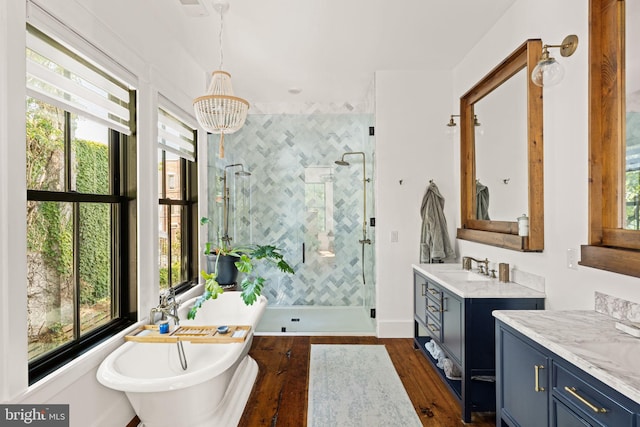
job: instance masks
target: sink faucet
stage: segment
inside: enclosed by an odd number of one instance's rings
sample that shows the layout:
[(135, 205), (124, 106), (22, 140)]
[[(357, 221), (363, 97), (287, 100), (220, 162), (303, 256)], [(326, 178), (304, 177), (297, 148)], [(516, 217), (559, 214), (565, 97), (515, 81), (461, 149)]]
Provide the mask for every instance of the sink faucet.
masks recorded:
[(155, 324), (155, 313), (161, 313), (161, 319), (170, 318), (174, 320), (175, 325), (179, 325), (178, 309), (181, 303), (176, 299), (175, 288), (170, 288), (160, 294), (160, 301), (158, 306), (152, 308), (150, 312), (149, 321), (150, 324)]
[(462, 268), (465, 270), (471, 270), (472, 266), (472, 261), (475, 261), (478, 266), (479, 273), (486, 275), (489, 275), (489, 261), (487, 257), (483, 260), (476, 259), (472, 257), (468, 256), (464, 256), (462, 259)]

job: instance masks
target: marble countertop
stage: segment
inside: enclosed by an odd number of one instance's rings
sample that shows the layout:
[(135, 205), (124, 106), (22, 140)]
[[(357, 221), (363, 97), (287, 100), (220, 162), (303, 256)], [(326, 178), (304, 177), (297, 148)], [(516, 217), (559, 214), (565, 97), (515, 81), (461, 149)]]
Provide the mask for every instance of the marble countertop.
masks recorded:
[(476, 273), (463, 270), (459, 264), (444, 264), (412, 264), (413, 269), (432, 279), (448, 290), (463, 298), (546, 298), (545, 293), (533, 289), (513, 282), (502, 283), (496, 278), (489, 278)]
[(619, 331), (615, 326), (617, 319), (594, 311), (505, 310), (492, 312), (495, 317), (523, 334), (634, 401), (640, 404), (640, 339)]

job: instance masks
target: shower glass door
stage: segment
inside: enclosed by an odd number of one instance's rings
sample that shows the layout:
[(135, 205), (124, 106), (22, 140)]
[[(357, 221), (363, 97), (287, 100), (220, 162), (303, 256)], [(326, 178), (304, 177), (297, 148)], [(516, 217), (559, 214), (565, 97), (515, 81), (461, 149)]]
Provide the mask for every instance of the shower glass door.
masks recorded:
[[(362, 318), (369, 332), (375, 331), (375, 324), (370, 315), (375, 303), (374, 228), (369, 225), (374, 209), (373, 179), (374, 175), (374, 138), (368, 134), (374, 117), (370, 114), (258, 114), (249, 116), (242, 130), (226, 137), (224, 159), (217, 158), (216, 144), (209, 145), (209, 166), (218, 171), (232, 164), (241, 163), (250, 174), (250, 184), (248, 212), (230, 218), (235, 234), (250, 241), (235, 241), (239, 243), (272, 244), (282, 249), (285, 258), (295, 270), (295, 275), (281, 275), (277, 269), (256, 266), (260, 274), (267, 278), (262, 294), (269, 299), (268, 313), (271, 309), (296, 310), (287, 314), (287, 332), (299, 327), (301, 333), (310, 328), (329, 328), (328, 322), (339, 318), (338, 311), (350, 310)], [(340, 166), (335, 163), (345, 152), (363, 152), (358, 158), (349, 158), (350, 166)], [(326, 325), (311, 325), (304, 320), (313, 316)], [(340, 327), (348, 331), (354, 323), (345, 319)], [(364, 230), (370, 243), (362, 244)], [(365, 197), (368, 218), (364, 217)]]

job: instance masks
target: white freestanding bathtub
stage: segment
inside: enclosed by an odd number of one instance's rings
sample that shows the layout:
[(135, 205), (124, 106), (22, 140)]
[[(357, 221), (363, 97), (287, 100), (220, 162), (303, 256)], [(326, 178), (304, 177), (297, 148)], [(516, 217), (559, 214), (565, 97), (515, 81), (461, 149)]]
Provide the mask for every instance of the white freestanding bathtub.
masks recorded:
[(205, 344), (193, 344), (184, 340), (183, 345), (188, 366), (186, 370), (182, 369), (176, 343), (152, 343), (126, 342), (107, 357), (100, 366), (97, 373), (97, 380), (107, 387), (125, 392), (133, 408), (145, 427), (208, 427), (237, 426), (256, 379), (258, 371), (257, 363), (248, 355), (255, 329), (267, 305), (267, 300), (263, 295), (251, 306), (245, 306), (239, 292), (231, 291), (224, 293), (214, 300), (206, 301), (199, 310), (195, 320), (186, 320), (188, 310), (193, 304), (195, 298), (183, 303), (180, 312), (180, 325), (252, 325), (252, 330), (243, 343)]

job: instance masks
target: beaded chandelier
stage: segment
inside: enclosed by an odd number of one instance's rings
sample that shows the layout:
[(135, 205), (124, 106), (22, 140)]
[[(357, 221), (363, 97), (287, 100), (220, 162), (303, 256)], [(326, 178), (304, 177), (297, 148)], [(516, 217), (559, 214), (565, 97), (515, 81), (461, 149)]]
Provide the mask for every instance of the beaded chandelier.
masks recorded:
[(210, 84), (205, 95), (194, 99), (194, 107), (196, 118), (201, 127), (212, 134), (220, 134), (219, 158), (224, 158), (224, 135), (234, 133), (242, 127), (246, 120), (249, 107), (249, 103), (244, 99), (234, 96), (231, 80), (231, 76), (227, 71), (222, 71), (223, 67), (222, 39), (223, 29), (223, 15), (228, 9), (229, 3), (216, 2), (213, 6), (220, 14), (220, 31), (219, 35), (220, 55), (220, 65), (219, 70), (213, 72)]

